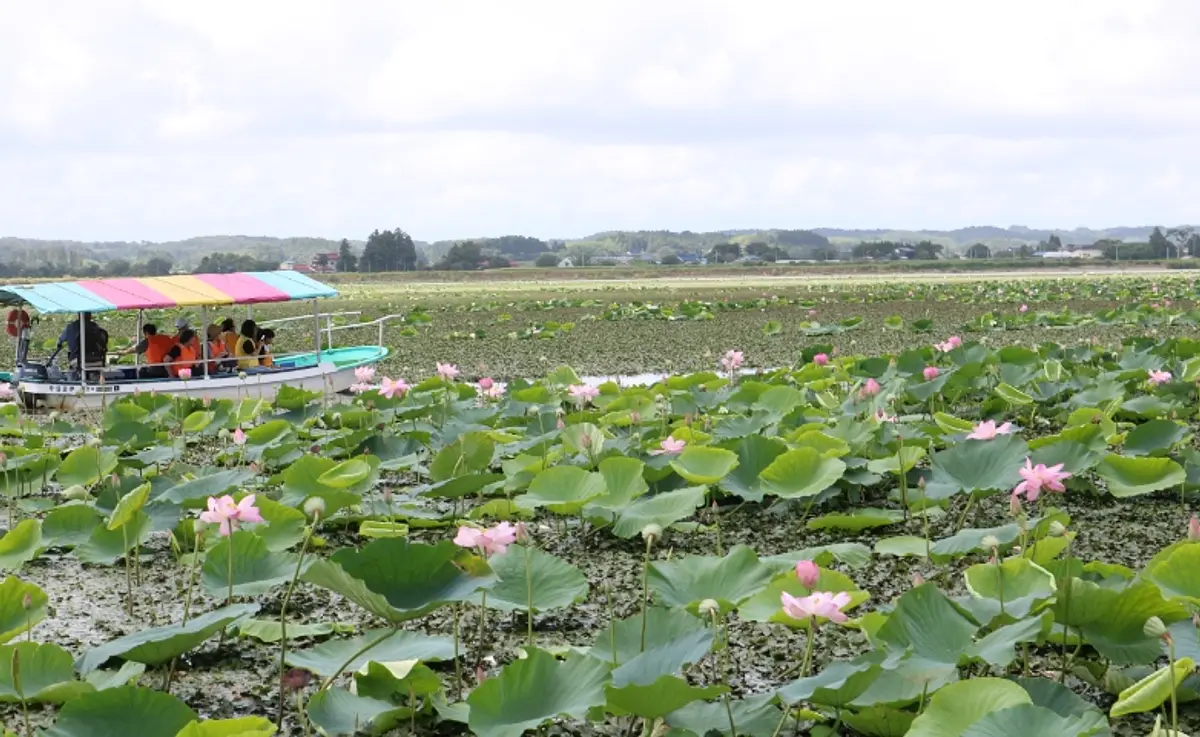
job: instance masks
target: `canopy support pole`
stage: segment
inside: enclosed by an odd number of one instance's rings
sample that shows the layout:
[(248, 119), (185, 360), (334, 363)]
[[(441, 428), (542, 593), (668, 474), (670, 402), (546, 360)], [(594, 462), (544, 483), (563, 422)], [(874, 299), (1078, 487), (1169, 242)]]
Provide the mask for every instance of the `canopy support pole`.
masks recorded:
[(321, 360), (322, 343), (321, 332), (321, 325), (318, 300), (314, 298), (312, 301), (313, 305), (314, 325), (314, 343), (316, 355), (316, 361), (319, 366)]
[[(143, 323), (144, 311), (140, 308), (137, 313), (137, 333), (135, 336), (135, 344), (141, 340), (143, 336)], [(134, 353), (135, 357), (135, 379), (140, 373), (140, 355), (135, 349)]]
[(81, 388), (86, 387), (86, 323), (84, 317), (84, 313), (80, 312), (78, 317), (79, 321), (79, 353), (77, 360), (80, 373), (80, 378)]
[(200, 329), (203, 333), (197, 332), (196, 336), (201, 345), (201, 357), (203, 361), (203, 372), (205, 380), (210, 379), (209, 370), (210, 361), (209, 363), (210, 354), (207, 327), (208, 323), (207, 312), (207, 305), (201, 305), (201, 316)]

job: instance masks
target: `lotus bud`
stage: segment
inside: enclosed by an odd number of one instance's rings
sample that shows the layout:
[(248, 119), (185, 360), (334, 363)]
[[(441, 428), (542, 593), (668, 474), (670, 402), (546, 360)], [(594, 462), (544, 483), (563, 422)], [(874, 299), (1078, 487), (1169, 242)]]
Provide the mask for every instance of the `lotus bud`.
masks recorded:
[(516, 541), (520, 543), (528, 542), (530, 538), (530, 533), (528, 527), (524, 521), (518, 521), (515, 526)]
[(988, 550), (994, 550), (998, 548), (1000, 544), (998, 538), (994, 535), (987, 535), (982, 538), (981, 543), (982, 547)]
[(324, 499), (317, 496), (312, 496), (304, 502), (303, 509), (304, 513), (315, 520), (324, 516), (326, 509), (326, 503)]
[(719, 612), (720, 608), (718, 602), (712, 599), (706, 599), (701, 601), (698, 608), (699, 613), (704, 616), (712, 616)]
[(305, 687), (311, 681), (311, 673), (302, 669), (291, 669), (284, 674), (281, 680), (281, 685), (285, 690), (296, 691)]
[(1066, 528), (1058, 519), (1050, 522), (1048, 529), (1048, 534), (1052, 537), (1059, 538), (1066, 534)]
[(219, 439), (223, 441), (227, 441), (230, 436), (230, 431), (226, 428), (221, 428), (217, 434)]
[(87, 441), (87, 445), (91, 447), (101, 447), (101, 439), (97, 437), (92, 437)]
[(1200, 539), (1200, 518), (1193, 514), (1189, 521), (1187, 531), (1187, 539), (1195, 541)]
[(820, 577), (820, 568), (816, 563), (810, 560), (801, 560), (796, 563), (795, 570), (799, 582), (806, 588), (810, 590), (815, 589)]
[(630, 416), (630, 420), (631, 424), (641, 424), (642, 420), (641, 414), (635, 411), (631, 411)]
[(485, 669), (483, 668), (482, 664), (477, 664), (475, 671), (475, 675), (477, 684), (482, 684), (487, 678)]
[(82, 485), (73, 485), (64, 490), (63, 494), (66, 499), (73, 500), (86, 500), (89, 496), (88, 492)]
[(642, 537), (648, 542), (661, 538), (664, 529), (658, 524), (650, 524), (643, 527), (641, 533)]
[(1022, 512), (1021, 499), (1019, 495), (1014, 494), (1010, 496), (1010, 514), (1014, 517), (1020, 516)]
[(247, 379), (248, 375), (245, 371), (241, 371), (238, 375), (238, 378), (243, 381)]
[(199, 519), (195, 519), (193, 522), (193, 531), (196, 536), (199, 537), (203, 536), (207, 528), (207, 523), (206, 523)]
[(1170, 637), (1168, 631), (1162, 619), (1157, 616), (1153, 616), (1145, 621), (1143, 628), (1143, 632), (1147, 637), (1161, 638), (1165, 639)]
[(32, 608), (32, 598), (30, 594), (26, 593), (23, 597), (22, 601), (22, 605), (23, 609), (27, 611)]
[(924, 584), (925, 580), (922, 574), (918, 571), (914, 571), (912, 575), (912, 583), (914, 587), (918, 587)]

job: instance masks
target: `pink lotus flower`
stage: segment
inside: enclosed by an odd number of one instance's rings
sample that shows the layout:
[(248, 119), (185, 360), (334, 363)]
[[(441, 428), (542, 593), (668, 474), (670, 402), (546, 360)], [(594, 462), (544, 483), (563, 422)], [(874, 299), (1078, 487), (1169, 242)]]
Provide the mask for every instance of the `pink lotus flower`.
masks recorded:
[(1065, 487), (1062, 482), (1072, 475), (1068, 472), (1062, 471), (1063, 467), (1061, 463), (1048, 467), (1043, 464), (1032, 465), (1031, 459), (1027, 458), (1025, 466), (1018, 470), (1024, 480), (1015, 487), (1012, 494), (1015, 498), (1023, 494), (1028, 501), (1035, 502), (1042, 491), (1065, 492)]
[(15, 395), (15, 392), (10, 382), (0, 382), (0, 401), (9, 401), (13, 399)]
[(859, 391), (860, 398), (865, 398), (877, 395), (882, 389), (881, 385), (873, 378), (868, 378)]
[(442, 363), (438, 362), (436, 365), (436, 372), (439, 378), (449, 382), (454, 380), (459, 374), (459, 369), (455, 365), (447, 363)]
[(477, 549), (486, 556), (505, 552), (508, 546), (516, 541), (519, 533), (518, 528), (507, 522), (501, 522), (486, 530), (465, 526), (460, 527), (456, 536), (453, 541), (457, 545), (464, 548)]
[(498, 384), (492, 383), (485, 387), (483, 386), (481, 381), (481, 384), (477, 391), (480, 397), (484, 399), (497, 400), (503, 397), (504, 391), (503, 387)]
[(950, 336), (946, 342), (955, 348), (960, 347), (963, 343), (962, 339), (958, 336)]
[(599, 389), (593, 386), (584, 384), (572, 385), (568, 387), (568, 396), (578, 404), (582, 406), (586, 404), (599, 395)]
[(1153, 386), (1157, 386), (1168, 383), (1172, 380), (1172, 375), (1170, 372), (1163, 370), (1157, 370), (1149, 372), (1148, 383)]
[(931, 381), (937, 378), (940, 372), (938, 368), (931, 365), (924, 368), (923, 375), (926, 381)]
[(809, 309), (807, 312), (807, 316), (811, 318), (811, 317), (815, 317), (817, 314), (817, 310), (815, 309)]
[(967, 439), (982, 440), (989, 440), (994, 438), (999, 435), (1006, 435), (1012, 433), (1012, 425), (1009, 421), (998, 426), (994, 420), (986, 420), (976, 425), (971, 432), (966, 437)]
[(720, 365), (725, 371), (732, 372), (736, 371), (744, 364), (744, 356), (741, 351), (733, 350), (729, 350), (720, 360)]
[(1187, 529), (1187, 539), (1195, 541), (1200, 540), (1200, 518), (1193, 514), (1189, 521)]
[(849, 593), (814, 592), (808, 596), (799, 599), (783, 591), (781, 595), (782, 606), (785, 613), (792, 618), (803, 620), (819, 617), (827, 619), (835, 623), (844, 623), (849, 618), (842, 610), (851, 603), (851, 597)]
[(676, 455), (682, 452), (686, 445), (686, 441), (669, 437), (662, 440), (658, 449), (650, 451), (650, 455)]
[(227, 536), (231, 535), (239, 523), (260, 523), (264, 521), (258, 509), (254, 504), (256, 495), (246, 495), (240, 502), (235, 502), (231, 495), (226, 495), (219, 498), (209, 497), (207, 501), (208, 511), (201, 513), (200, 521), (210, 524), (218, 524), (220, 535)]
[(807, 589), (812, 590), (818, 583), (820, 576), (820, 569), (818, 565), (810, 560), (801, 560), (796, 563), (795, 570), (799, 582)]
[(895, 423), (898, 419), (898, 417), (894, 415), (888, 415), (886, 411), (881, 408), (874, 413), (874, 419), (878, 422), (890, 422)]
[(398, 394), (402, 397), (409, 391), (410, 387), (403, 379), (399, 379), (393, 380), (388, 377), (384, 377), (381, 382), (381, 386), (379, 390), (380, 395), (388, 399), (392, 399)]
[(231, 436), (235, 445), (241, 446), (246, 444), (247, 440), (246, 434), (241, 427), (238, 427)]
[(372, 382), (376, 374), (376, 369), (372, 366), (360, 366), (355, 368), (354, 372), (356, 380), (359, 384), (368, 384)]
[(824, 353), (819, 353), (814, 355), (812, 360), (815, 365), (820, 366), (824, 366), (828, 364), (830, 359), (828, 355)]
[(192, 378), (192, 369), (188, 368), (181, 368), (178, 372), (178, 377), (182, 380), (187, 380)]
[(1029, 309), (1028, 305), (1024, 304), (1022, 304), (1018, 309), (1019, 313), (1026, 313)]
[(356, 394), (364, 393), (375, 388), (373, 384), (367, 383), (360, 382), (352, 384), (349, 388), (350, 391)]
[(478, 382), (478, 388), (486, 392), (488, 389), (492, 388), (494, 384), (494, 380), (489, 377), (483, 377)]

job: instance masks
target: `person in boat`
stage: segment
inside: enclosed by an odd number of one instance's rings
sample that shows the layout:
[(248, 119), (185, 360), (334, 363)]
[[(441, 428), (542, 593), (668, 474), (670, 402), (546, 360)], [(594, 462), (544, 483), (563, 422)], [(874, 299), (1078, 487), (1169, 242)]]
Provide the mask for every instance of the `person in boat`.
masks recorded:
[(268, 328), (259, 330), (258, 345), (258, 351), (260, 366), (270, 368), (274, 367), (274, 363), (271, 351), (271, 347), (276, 334), (273, 329)]
[(148, 323), (143, 326), (143, 338), (135, 345), (119, 353), (118, 355), (128, 355), (132, 353), (144, 356), (148, 365), (140, 368), (138, 372), (138, 378), (164, 378), (168, 376), (167, 368), (164, 364), (166, 354), (176, 342), (172, 337), (159, 334), (155, 324)]
[(56, 352), (65, 344), (68, 350), (68, 363), (78, 368), (80, 359), (80, 340), (82, 323), (84, 349), (87, 354), (84, 358), (84, 362), (90, 366), (103, 366), (107, 356), (109, 335), (107, 331), (102, 328), (94, 321), (91, 313), (81, 313), (82, 320), (72, 320), (65, 328), (59, 337)]
[[(193, 349), (197, 355), (200, 355), (201, 348), (199, 339), (194, 330), (190, 329), (189, 321), (185, 318), (181, 317), (176, 320), (175, 325), (177, 333), (175, 337), (177, 342), (190, 342)], [(190, 341), (184, 341), (182, 337), (185, 330), (192, 335)]]
[(168, 364), (168, 373), (171, 378), (180, 378), (180, 372), (184, 369), (194, 371), (199, 357), (195, 347), (198, 341), (194, 331), (189, 328), (184, 328), (179, 335), (177, 341), (166, 354), (165, 360)]
[(221, 339), (230, 355), (232, 355), (235, 344), (239, 335), (233, 318), (225, 318), (220, 325)]
[(207, 329), (209, 368), (209, 373), (216, 373), (223, 367), (228, 368), (234, 364), (226, 360), (230, 355), (222, 337), (221, 325), (211, 324)]
[(233, 348), (233, 355), (237, 361), (237, 365), (240, 370), (245, 370), (259, 367), (258, 329), (256, 323), (250, 319), (246, 319), (241, 326), (240, 333), (235, 340)]

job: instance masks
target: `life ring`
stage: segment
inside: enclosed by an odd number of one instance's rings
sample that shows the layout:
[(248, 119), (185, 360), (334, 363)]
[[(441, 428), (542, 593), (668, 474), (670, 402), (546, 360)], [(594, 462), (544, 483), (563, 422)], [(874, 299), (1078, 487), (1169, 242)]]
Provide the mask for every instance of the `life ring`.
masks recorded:
[(28, 313), (22, 309), (11, 309), (7, 315), (7, 320), (6, 331), (10, 337), (18, 337), (22, 331), (30, 326), (30, 317)]

